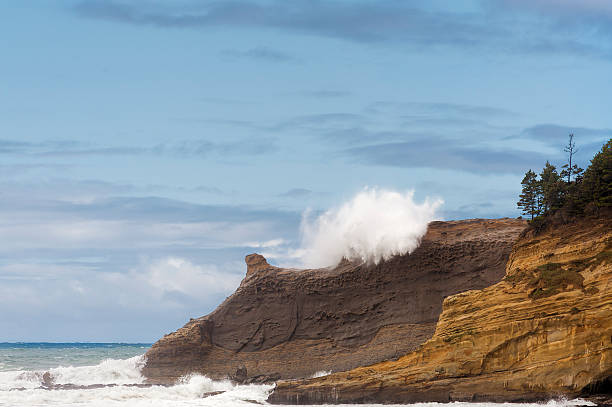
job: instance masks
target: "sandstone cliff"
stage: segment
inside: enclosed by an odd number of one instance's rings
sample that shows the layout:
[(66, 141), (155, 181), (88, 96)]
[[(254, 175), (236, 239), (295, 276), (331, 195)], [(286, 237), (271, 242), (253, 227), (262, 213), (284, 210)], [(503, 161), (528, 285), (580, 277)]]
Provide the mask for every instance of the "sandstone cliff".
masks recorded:
[(269, 401), (299, 404), (309, 403), (401, 402), (465, 400), (513, 401), (542, 399), (562, 395), (572, 397), (586, 392), (611, 391), (612, 371), (612, 229), (610, 219), (599, 219), (562, 226), (538, 234), (526, 233), (514, 246), (503, 281), (485, 289), (468, 291), (446, 298), (433, 337), (415, 351), (395, 361), (388, 361), (315, 379), (279, 382)]
[[(258, 380), (308, 377), (319, 371), (340, 371), (399, 357), (415, 349), (432, 336), (442, 308), (442, 301), (447, 296), (472, 289), (483, 288), (502, 280), (512, 244), (525, 227), (524, 221), (510, 219), (433, 222), (419, 247), (411, 255), (399, 256), (379, 265), (353, 264), (345, 261), (333, 268), (310, 270), (286, 269), (270, 266), (261, 255), (247, 255), (247, 274), (237, 291), (209, 315), (189, 321), (183, 328), (160, 339), (147, 353), (147, 362), (143, 372), (152, 383), (169, 383), (186, 374), (196, 372), (216, 378), (238, 375), (240, 380)], [(280, 394), (295, 400), (286, 391)]]

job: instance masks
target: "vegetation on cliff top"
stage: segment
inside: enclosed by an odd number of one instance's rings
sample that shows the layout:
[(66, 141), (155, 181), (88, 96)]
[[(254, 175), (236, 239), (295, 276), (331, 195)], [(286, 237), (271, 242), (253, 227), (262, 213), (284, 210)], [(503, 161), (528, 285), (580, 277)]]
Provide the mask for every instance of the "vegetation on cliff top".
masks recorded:
[[(548, 161), (539, 175), (530, 169), (526, 173), (522, 181), (522, 190), (517, 204), (524, 214), (530, 216), (530, 230), (538, 234), (549, 226), (569, 223), (584, 217), (591, 217), (599, 219), (608, 219), (612, 210), (612, 139), (608, 140), (592, 159), (589, 166), (584, 171), (576, 165), (573, 159), (576, 151), (573, 135), (570, 135), (568, 143), (564, 150), (568, 153), (567, 160), (560, 172)], [(506, 276), (505, 280), (513, 284), (525, 282), (530, 291), (529, 297), (534, 300), (548, 297), (569, 290), (580, 289), (587, 295), (595, 293), (596, 289), (592, 287), (585, 287), (582, 271), (601, 262), (610, 262), (612, 258), (612, 246), (610, 242), (593, 258), (565, 263), (550, 262), (539, 266), (532, 270), (518, 270), (514, 274)]]
[(529, 290), (529, 297), (534, 300), (548, 297), (562, 292), (577, 289), (581, 289), (585, 295), (597, 294), (598, 288), (585, 286), (584, 282), (584, 278), (581, 273), (589, 268), (597, 267), (601, 264), (612, 264), (612, 240), (605, 240), (605, 246), (594, 256), (566, 262), (549, 262), (538, 266), (533, 269), (518, 269), (511, 274), (505, 276), (504, 281), (511, 283), (514, 287), (515, 284), (524, 283)]
[(568, 144), (564, 150), (568, 155), (568, 162), (562, 166), (560, 173), (552, 163), (547, 162), (539, 175), (530, 169), (526, 173), (521, 183), (522, 189), (517, 206), (521, 209), (523, 214), (530, 216), (532, 226), (539, 228), (553, 219), (567, 221), (579, 216), (606, 213), (612, 208), (612, 139), (608, 140), (593, 158), (589, 166), (584, 171), (572, 162), (576, 149), (575, 144), (573, 140), (574, 136), (570, 134)]
[(576, 268), (556, 263), (547, 263), (536, 268), (536, 277), (533, 278), (532, 284), (536, 288), (528, 295), (533, 299), (544, 298), (565, 290), (570, 287), (583, 289), (584, 279)]

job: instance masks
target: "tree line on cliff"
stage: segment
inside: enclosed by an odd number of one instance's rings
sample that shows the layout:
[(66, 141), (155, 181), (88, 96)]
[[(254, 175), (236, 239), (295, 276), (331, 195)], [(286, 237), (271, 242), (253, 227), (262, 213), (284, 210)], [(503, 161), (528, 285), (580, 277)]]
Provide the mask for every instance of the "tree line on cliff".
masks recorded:
[(612, 139), (608, 140), (601, 149), (592, 159), (589, 166), (584, 170), (576, 165), (573, 161), (577, 149), (574, 140), (574, 135), (570, 133), (568, 144), (563, 150), (568, 154), (568, 161), (562, 166), (560, 172), (548, 160), (539, 175), (530, 169), (526, 173), (521, 183), (522, 189), (517, 205), (524, 215), (529, 216), (533, 226), (541, 225), (553, 219), (565, 221), (579, 216), (590, 215), (599, 215), (612, 209)]

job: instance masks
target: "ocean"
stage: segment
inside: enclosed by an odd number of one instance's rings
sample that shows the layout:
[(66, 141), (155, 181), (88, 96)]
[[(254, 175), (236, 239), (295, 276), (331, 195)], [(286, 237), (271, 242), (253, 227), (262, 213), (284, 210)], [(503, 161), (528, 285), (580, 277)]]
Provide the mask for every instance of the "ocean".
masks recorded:
[[(87, 407), (94, 406), (107, 407), (120, 406), (124, 407), (153, 406), (205, 406), (226, 407), (249, 406), (263, 404), (273, 389), (273, 385), (235, 385), (227, 381), (214, 381), (199, 375), (185, 377), (173, 386), (148, 386), (140, 372), (144, 362), (144, 354), (151, 344), (93, 343), (0, 343), (0, 406), (72, 406)], [(450, 403), (456, 407), (494, 407), (498, 406), (527, 407), (543, 407), (537, 404), (454, 403)], [(582, 400), (558, 400), (546, 402), (545, 407), (566, 407), (576, 405), (596, 405)], [(448, 406), (447, 404), (425, 403), (411, 406), (420, 407)]]

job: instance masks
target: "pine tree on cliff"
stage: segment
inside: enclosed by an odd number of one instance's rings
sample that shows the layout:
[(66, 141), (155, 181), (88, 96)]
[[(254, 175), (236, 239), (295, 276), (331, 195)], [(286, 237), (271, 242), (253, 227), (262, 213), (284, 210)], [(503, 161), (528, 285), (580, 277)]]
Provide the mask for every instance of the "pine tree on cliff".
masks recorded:
[(540, 214), (542, 201), (541, 200), (541, 184), (537, 179), (537, 174), (530, 169), (525, 175), (521, 182), (522, 186), (522, 192), (519, 197), (520, 198), (517, 204), (518, 208), (521, 209), (523, 214), (530, 215), (532, 219)]
[(612, 139), (610, 139), (594, 157), (584, 174), (581, 187), (582, 195), (587, 202), (591, 202), (597, 207), (612, 207)]
[(542, 212), (545, 214), (552, 210), (556, 210), (562, 206), (563, 192), (563, 187), (561, 177), (557, 172), (556, 167), (547, 161), (545, 166), (540, 174), (540, 178), (542, 198)]

